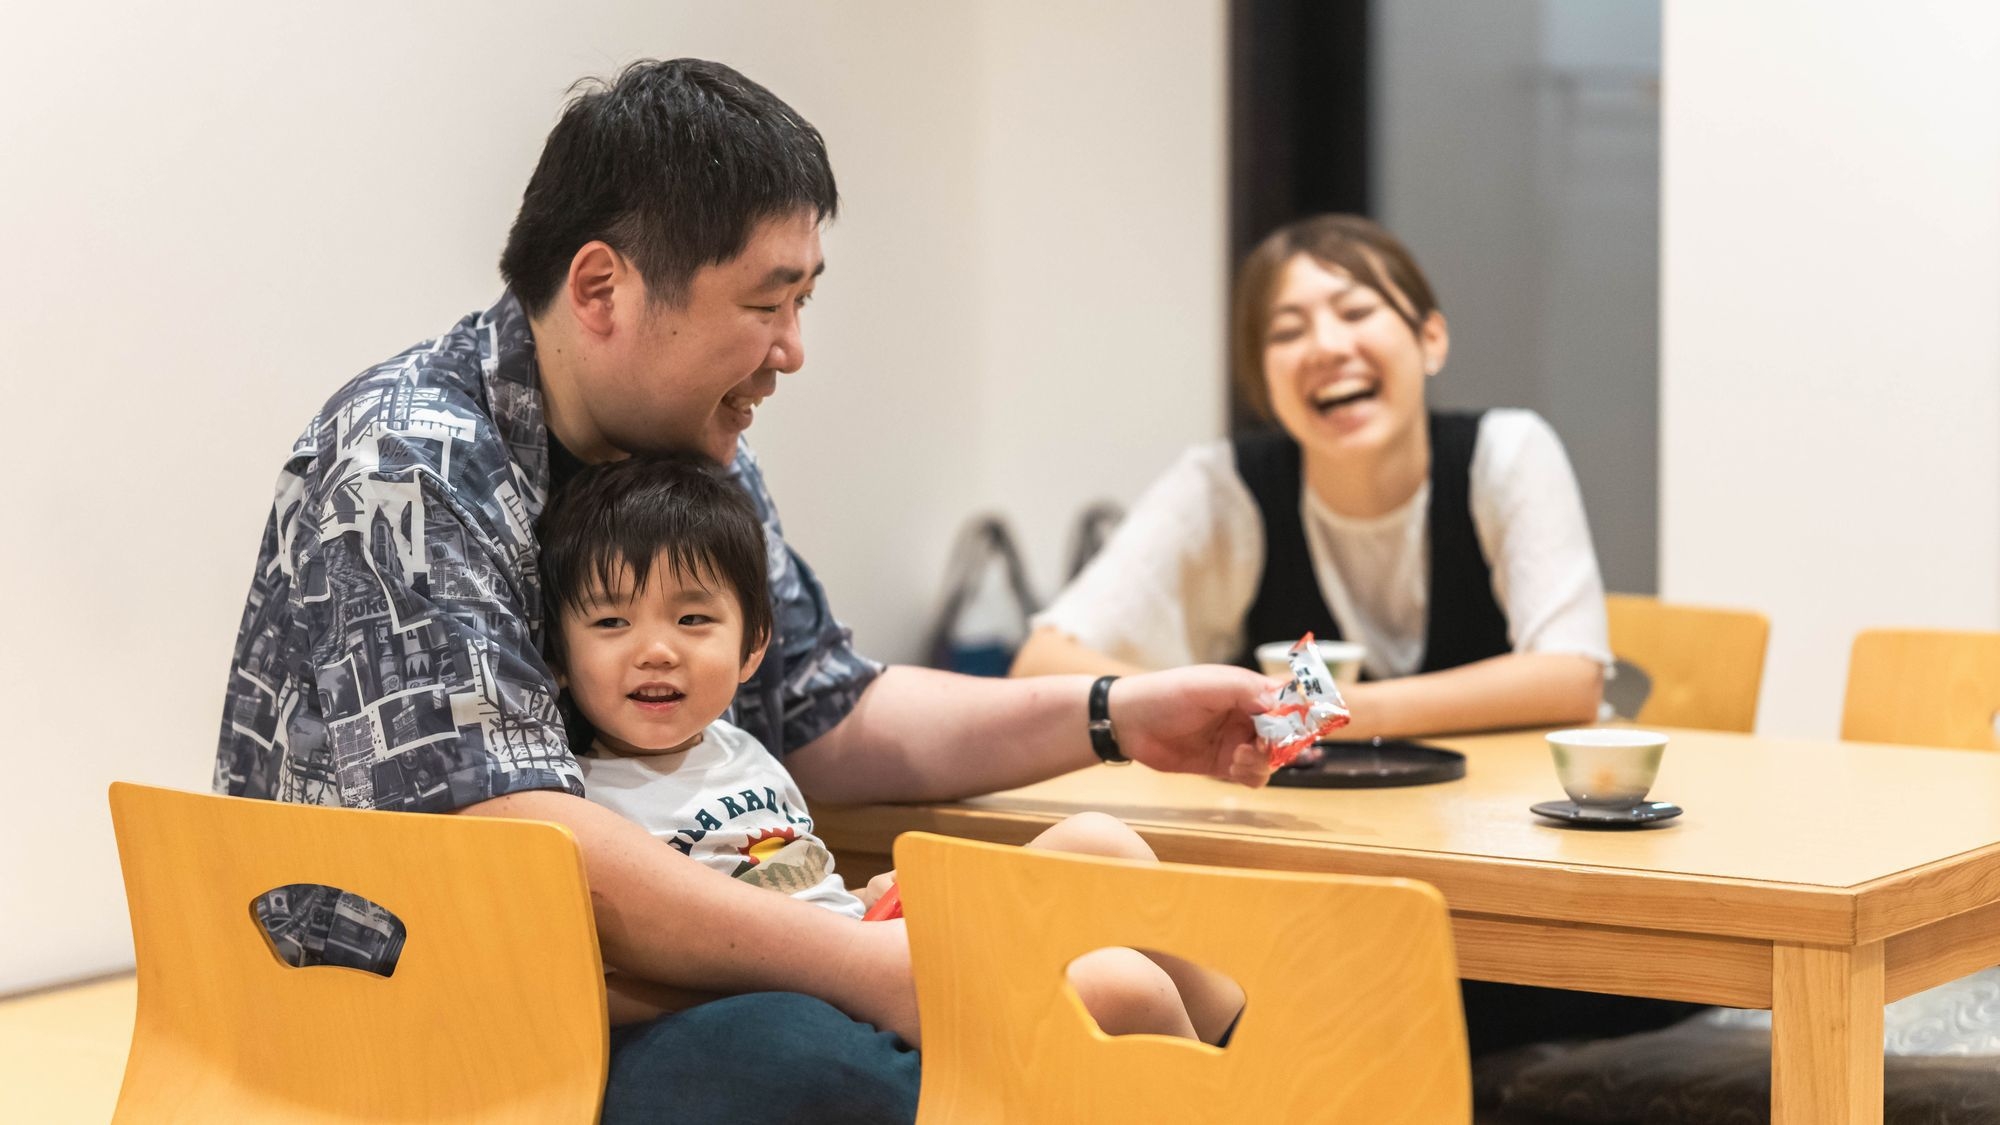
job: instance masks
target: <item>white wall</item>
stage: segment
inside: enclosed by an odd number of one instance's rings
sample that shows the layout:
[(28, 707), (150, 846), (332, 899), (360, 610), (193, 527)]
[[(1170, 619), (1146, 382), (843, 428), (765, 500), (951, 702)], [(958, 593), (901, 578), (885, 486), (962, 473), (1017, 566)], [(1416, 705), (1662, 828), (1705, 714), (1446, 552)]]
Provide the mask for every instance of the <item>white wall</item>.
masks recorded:
[(1221, 0), (1138, 0), (1077, 4), (1040, 1), (988, 4), (984, 17), (983, 149), (978, 174), (982, 304), (976, 350), (987, 371), (980, 398), (983, 505), (1003, 512), (1021, 534), (1037, 590), (1046, 599), (1060, 587), (1074, 518), (1094, 498), (1129, 504), (1190, 443), (1222, 435), (1226, 400), (1224, 317), (1227, 285), (1226, 4)]
[[(206, 787), (228, 653), (277, 465), (314, 407), (342, 380), (496, 296), (495, 258), (542, 139), (571, 80), (642, 56), (704, 55), (729, 61), (794, 104), (827, 134), (845, 204), (826, 240), (830, 269), (809, 318), (807, 370), (788, 379), (754, 432), (793, 539), (820, 570), (867, 650), (898, 659), (915, 653), (952, 528), (975, 506), (1000, 505), (1026, 522), (1050, 584), (1059, 514), (1102, 492), (1129, 500), (1174, 448), (1219, 429), (1222, 60), (1220, 0), (1090, 6), (774, 0), (759, 4), (358, 3), (319, 13), (238, 0), (7, 7), (0, 17), (0, 247), (0, 314), (15, 426), (0, 450), (0, 585), (10, 599), (0, 651), (0, 707), (10, 720), (5, 762), (14, 787), (0, 840), (0, 993), (128, 964), (129, 940), (103, 790), (112, 778)], [(1100, 427), (1054, 417), (1081, 401), (1107, 414)]]
[(1859, 0), (1783, 0), (1727, 5), (1669, 0), (1665, 24), (1661, 437), (1662, 593), (1672, 598), (1761, 608), (1774, 622), (1760, 726), (1774, 733), (1828, 735), (1837, 729), (1849, 641), (1857, 629), (1881, 624), (2000, 629), (2000, 7), (1928, 0), (1891, 6)]

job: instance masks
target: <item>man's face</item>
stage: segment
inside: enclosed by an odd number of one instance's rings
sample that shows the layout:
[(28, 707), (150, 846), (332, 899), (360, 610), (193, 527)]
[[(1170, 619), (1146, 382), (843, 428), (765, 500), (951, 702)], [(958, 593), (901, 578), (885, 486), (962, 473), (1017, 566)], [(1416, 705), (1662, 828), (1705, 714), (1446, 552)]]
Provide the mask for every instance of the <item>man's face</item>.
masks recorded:
[(646, 300), (636, 312), (636, 325), (584, 389), (596, 427), (610, 444), (625, 453), (699, 452), (726, 466), (733, 459), (738, 437), (751, 425), (757, 405), (775, 392), (778, 374), (796, 372), (803, 364), (800, 316), (823, 267), (817, 218), (809, 210), (759, 222), (739, 256), (697, 271), (682, 302), (674, 306)]

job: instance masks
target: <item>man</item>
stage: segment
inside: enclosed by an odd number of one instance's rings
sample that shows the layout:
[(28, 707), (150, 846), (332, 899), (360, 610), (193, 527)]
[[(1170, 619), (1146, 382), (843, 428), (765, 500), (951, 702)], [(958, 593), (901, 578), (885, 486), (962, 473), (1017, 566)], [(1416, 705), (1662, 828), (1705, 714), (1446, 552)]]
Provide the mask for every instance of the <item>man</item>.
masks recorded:
[[(613, 83), (574, 99), (549, 137), (500, 262), (508, 290), (495, 306), (362, 375), (335, 394), (296, 444), (281, 480), (238, 642), (215, 774), (220, 791), (319, 804), (548, 819), (570, 827), (584, 851), (605, 964), (662, 992), (699, 981), (729, 996), (616, 1032), (604, 1119), (890, 1121), (914, 1115), (916, 1057), (894, 1039), (919, 1039), (904, 942), (896, 927), (855, 922), (708, 870), (585, 799), (543, 659), (533, 526), (552, 487), (585, 463), (653, 451), (695, 450), (729, 466), (766, 523), (777, 630), (765, 663), (737, 696), (735, 721), (780, 756), (812, 801), (939, 800), (1017, 786), (1123, 753), (1150, 766), (1262, 784), (1270, 772), (1248, 722), (1269, 682), (1247, 671), (1207, 667), (1129, 677), (1111, 691), (1082, 677), (990, 682), (914, 668), (883, 669), (855, 652), (812, 573), (784, 543), (773, 505), (742, 435), (780, 377), (804, 364), (799, 316), (823, 269), (818, 229), (837, 211), (837, 193), (820, 134), (772, 94), (719, 63), (678, 60), (632, 65)], [(258, 906), (291, 958), (385, 971), (399, 943), (381, 909), (330, 888), (294, 887)], [(772, 1061), (749, 1080), (735, 1072), (749, 1058)]]

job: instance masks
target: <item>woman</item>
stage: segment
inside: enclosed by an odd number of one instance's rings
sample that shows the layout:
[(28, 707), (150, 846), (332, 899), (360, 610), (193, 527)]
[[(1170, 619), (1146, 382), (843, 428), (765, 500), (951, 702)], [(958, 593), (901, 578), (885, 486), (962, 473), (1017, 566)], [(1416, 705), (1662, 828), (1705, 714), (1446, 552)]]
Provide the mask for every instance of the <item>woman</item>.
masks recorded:
[[(1255, 645), (1313, 632), (1364, 644), (1366, 681), (1344, 691), (1353, 719), (1339, 737), (1360, 738), (1583, 722), (1596, 719), (1609, 657), (1601, 581), (1574, 477), (1559, 441), (1545, 421), (1523, 409), (1460, 414), (1428, 411), (1424, 388), (1446, 363), (1450, 337), (1428, 282), (1399, 240), (1356, 215), (1323, 215), (1280, 228), (1251, 253), (1238, 279), (1232, 327), (1234, 373), (1245, 396), (1283, 431), (1191, 449), (1142, 499), (1101, 554), (1043, 615), (1012, 669), (1016, 675), (1089, 670), (1103, 674), (1211, 660), (1254, 665)], [(1464, 986), (1469, 1043), (1475, 1055), (1550, 1038), (1615, 1036), (1662, 1027), (1699, 1010), (1696, 1005), (1469, 981)]]
[(1425, 384), (1445, 366), (1450, 337), (1427, 280), (1400, 241), (1357, 215), (1322, 215), (1278, 229), (1250, 254), (1238, 278), (1232, 327), (1234, 374), (1245, 397), (1283, 431), (1194, 448), (1147, 492), (1103, 552), (1037, 621), (1012, 673), (1117, 672), (1203, 661), (1255, 665), (1253, 647), (1306, 632), (1365, 646), (1364, 681), (1345, 693), (1354, 719), (1341, 737), (1392, 736), (1592, 721), (1597, 715), (1609, 655), (1600, 578), (1575, 480), (1555, 432), (1533, 412), (1437, 413), (1426, 409)]

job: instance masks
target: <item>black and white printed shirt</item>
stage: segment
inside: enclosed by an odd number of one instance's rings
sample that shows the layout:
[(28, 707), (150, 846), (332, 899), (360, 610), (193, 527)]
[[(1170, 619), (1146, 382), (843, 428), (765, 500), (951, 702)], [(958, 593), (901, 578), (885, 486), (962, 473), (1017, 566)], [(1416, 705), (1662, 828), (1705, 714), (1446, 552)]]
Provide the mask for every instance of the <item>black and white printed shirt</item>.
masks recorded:
[[(566, 741), (553, 677), (540, 652), (542, 602), (534, 527), (550, 492), (550, 457), (532, 338), (524, 309), (510, 293), (485, 312), (469, 315), (443, 334), (365, 372), (334, 394), (298, 439), (280, 476), (237, 639), (213, 777), (217, 792), (311, 804), (441, 813), (522, 789), (583, 790), (582, 775)], [(810, 568), (786, 545), (774, 505), (748, 445), (741, 443), (730, 473), (753, 499), (766, 532), (776, 634), (764, 664), (737, 694), (732, 720), (779, 757), (828, 731), (845, 717), (881, 667), (857, 653)], [(260, 902), (260, 911), (288, 959), (371, 966), (389, 935), (352, 896), (324, 902), (296, 887)], [(345, 932), (360, 949), (322, 948), (327, 934)], [(313, 918), (348, 918), (347, 927), (310, 924)]]

